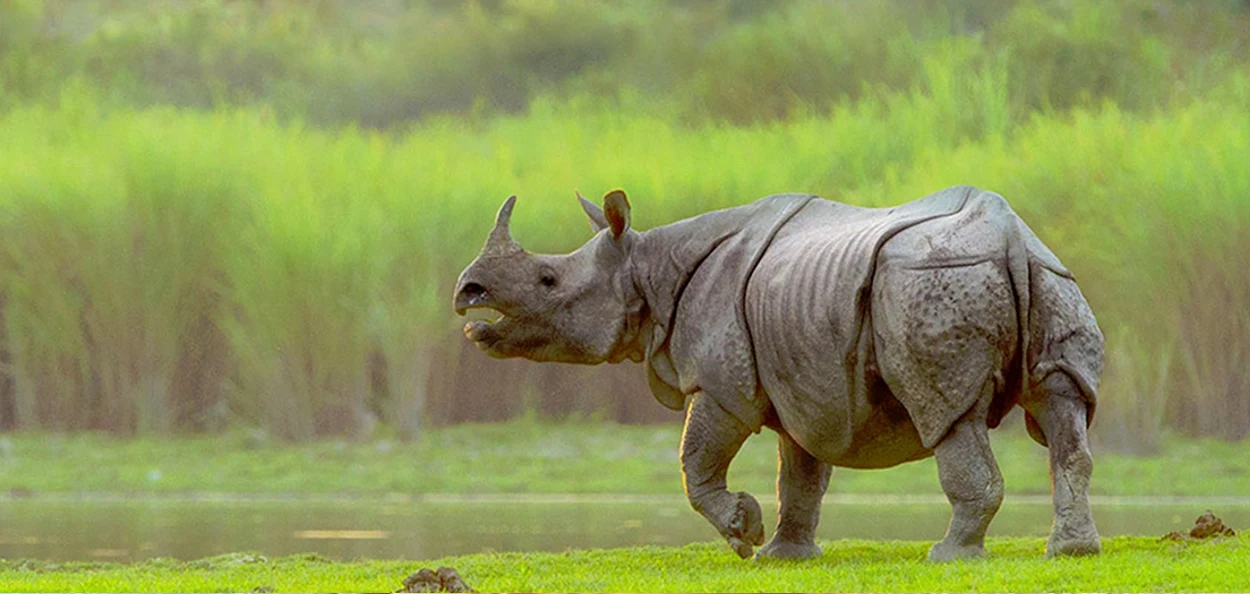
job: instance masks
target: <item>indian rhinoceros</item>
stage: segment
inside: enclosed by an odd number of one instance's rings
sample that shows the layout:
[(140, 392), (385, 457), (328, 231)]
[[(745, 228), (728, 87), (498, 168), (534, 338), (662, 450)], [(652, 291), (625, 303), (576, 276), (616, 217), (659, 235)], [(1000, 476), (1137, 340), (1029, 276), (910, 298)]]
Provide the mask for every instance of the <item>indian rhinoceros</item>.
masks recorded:
[(1017, 404), (1024, 408), (1029, 435), (1048, 448), (1055, 514), (1047, 555), (1095, 554), (1102, 549), (1087, 497), (1093, 463), (1086, 439), (1103, 362), (1103, 336), (1072, 275), (998, 194), (964, 186), (951, 188), (894, 208), (863, 208), (800, 194), (775, 195), (642, 232), (631, 229), (629, 201), (620, 189), (606, 194), (602, 208), (577, 195), (597, 234), (578, 250), (566, 255), (530, 254), (512, 239), (508, 227), (516, 196), (505, 201), (480, 254), (460, 275), (453, 295), (456, 312), (489, 307), (502, 317), (466, 323), (464, 334), (490, 356), (590, 364), (644, 360), (651, 390), (663, 405), (686, 412), (680, 457), (688, 500), (744, 559), (765, 542), (761, 509), (751, 494), (727, 491), (726, 470), (746, 439), (766, 426), (779, 434), (779, 521), (773, 537), (756, 555), (798, 559), (822, 554), (813, 537), (832, 467), (883, 468), (933, 456), (953, 513), (945, 538), (930, 549), (931, 560), (983, 556), (985, 531), (1003, 499), (1003, 483), (986, 434)]

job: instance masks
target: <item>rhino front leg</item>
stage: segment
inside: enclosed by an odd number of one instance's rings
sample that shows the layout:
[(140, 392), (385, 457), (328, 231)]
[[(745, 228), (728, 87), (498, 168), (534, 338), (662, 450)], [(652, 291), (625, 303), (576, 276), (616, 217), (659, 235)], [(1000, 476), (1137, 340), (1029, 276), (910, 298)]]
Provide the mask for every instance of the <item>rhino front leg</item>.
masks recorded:
[(987, 397), (980, 402), (956, 422), (949, 432), (936, 446), (934, 452), (941, 484), (954, 511), (946, 536), (930, 550), (929, 559), (933, 561), (947, 561), (962, 558), (985, 556), (984, 539), (988, 526), (999, 508), (1003, 498), (1003, 481), (989, 444), (986, 422)]
[(1047, 556), (1080, 555), (1097, 554), (1101, 552), (1100, 538), (1095, 526), (1090, 506), (1088, 492), (1093, 466), (1086, 433), (1087, 418), (1086, 407), (1079, 388), (1066, 373), (1058, 372), (1049, 374), (1042, 384), (1040, 393), (1043, 397), (1025, 407), (1041, 427), (1048, 443), (1054, 508), (1054, 522), (1046, 550)]
[(750, 558), (754, 546), (763, 545), (764, 537), (761, 509), (756, 499), (745, 492), (732, 493), (727, 490), (726, 476), (729, 464), (752, 431), (703, 392), (699, 392), (691, 399), (684, 428), (680, 455), (686, 494), (693, 508), (711, 523), (741, 558)]
[(819, 521), (822, 500), (831, 477), (831, 466), (818, 460), (804, 449), (785, 431), (779, 431), (779, 471), (777, 490), (780, 506), (778, 527), (772, 539), (756, 553), (758, 557), (794, 559), (818, 557), (823, 553), (815, 541), (815, 531)]

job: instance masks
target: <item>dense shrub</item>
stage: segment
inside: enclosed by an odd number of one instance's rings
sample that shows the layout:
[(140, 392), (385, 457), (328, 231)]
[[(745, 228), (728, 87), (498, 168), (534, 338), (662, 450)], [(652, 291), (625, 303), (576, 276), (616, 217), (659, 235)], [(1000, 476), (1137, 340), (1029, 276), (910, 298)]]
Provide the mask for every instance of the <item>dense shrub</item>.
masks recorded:
[(84, 77), (113, 104), (204, 106), (266, 104), (284, 118), (331, 124), (354, 122), (377, 128), (401, 126), (434, 114), (483, 114), (521, 112), (538, 96), (596, 96), (610, 100), (637, 94), (652, 103), (677, 107), (687, 119), (738, 122), (770, 121), (824, 110), (870, 91), (906, 92), (926, 85), (932, 77), (925, 64), (954, 45), (961, 46), (962, 64), (973, 73), (998, 63), (1010, 74), (1005, 83), (1012, 118), (1023, 119), (1033, 110), (1064, 110), (1109, 100), (1128, 110), (1146, 110), (1201, 96), (1250, 59), (1250, 17), (1239, 3), (1114, 0), (988, 2), (797, 0), (776, 3), (645, 1), (546, 2), (541, 0), (456, 3), (433, 1), (378, 3), (212, 0), (157, 4), (134, 0), (105, 4), (55, 0), (5, 0), (0, 6), (0, 84), (11, 106), (17, 98), (53, 100), (64, 83)]

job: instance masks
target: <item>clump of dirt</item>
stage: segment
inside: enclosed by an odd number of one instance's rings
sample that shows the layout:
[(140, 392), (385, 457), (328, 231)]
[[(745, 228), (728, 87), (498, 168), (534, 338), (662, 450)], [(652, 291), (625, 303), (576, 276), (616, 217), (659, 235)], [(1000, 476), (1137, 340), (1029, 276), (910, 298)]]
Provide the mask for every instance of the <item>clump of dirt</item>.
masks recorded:
[(440, 567), (435, 572), (424, 567), (403, 580), (403, 589), (396, 591), (405, 593), (428, 592), (447, 592), (451, 593), (474, 592), (476, 591), (466, 584), (454, 568)]
[(1160, 540), (1179, 541), (1206, 539), (1221, 536), (1236, 536), (1236, 531), (1223, 523), (1221, 519), (1214, 515), (1212, 511), (1208, 510), (1204, 514), (1198, 517), (1193, 528), (1186, 534), (1179, 532), (1173, 532), (1163, 536)]

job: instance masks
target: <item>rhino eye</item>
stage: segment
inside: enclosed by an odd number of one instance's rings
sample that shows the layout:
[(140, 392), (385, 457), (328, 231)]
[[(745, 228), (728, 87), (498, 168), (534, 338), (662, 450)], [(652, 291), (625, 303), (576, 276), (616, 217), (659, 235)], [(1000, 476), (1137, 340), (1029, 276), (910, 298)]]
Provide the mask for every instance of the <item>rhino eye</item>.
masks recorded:
[(546, 287), (550, 288), (555, 286), (557, 281), (553, 275), (549, 274), (543, 274), (540, 279), (540, 284)]

